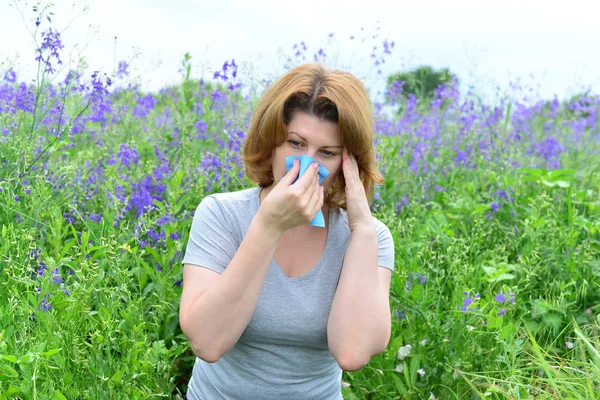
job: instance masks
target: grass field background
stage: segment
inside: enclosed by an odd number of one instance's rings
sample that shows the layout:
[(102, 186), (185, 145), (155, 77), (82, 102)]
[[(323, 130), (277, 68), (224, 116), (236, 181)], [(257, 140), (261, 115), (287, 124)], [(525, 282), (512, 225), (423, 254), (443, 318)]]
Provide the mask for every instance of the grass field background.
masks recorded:
[[(62, 45), (57, 31), (40, 32), (39, 73), (36, 82), (22, 82), (15, 70), (5, 69), (0, 87), (0, 397), (25, 399), (180, 398), (185, 392), (195, 358), (177, 323), (182, 274), (181, 264), (194, 209), (207, 194), (253, 186), (245, 177), (240, 152), (254, 105), (268, 82), (242, 85), (234, 61), (229, 59), (211, 81), (195, 80), (189, 57), (183, 60), (181, 83), (154, 93), (127, 83), (128, 65), (123, 61), (111, 76), (79, 68), (57, 78)], [(521, 399), (525, 398), (600, 399), (600, 145), (600, 95), (587, 92), (568, 101), (500, 96), (492, 104), (484, 104), (475, 92), (465, 93), (441, 86), (431, 100), (405, 99), (397, 90), (386, 93), (387, 105), (374, 101), (376, 147), (385, 183), (377, 188), (372, 212), (391, 229), (395, 242), (396, 266), (392, 287), (393, 333), (389, 348), (359, 372), (343, 374), (344, 399)]]

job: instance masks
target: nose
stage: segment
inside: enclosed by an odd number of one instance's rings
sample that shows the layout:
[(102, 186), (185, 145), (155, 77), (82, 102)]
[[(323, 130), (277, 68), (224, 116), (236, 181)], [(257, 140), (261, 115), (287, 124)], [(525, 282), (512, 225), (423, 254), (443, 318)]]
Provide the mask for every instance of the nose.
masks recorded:
[(310, 148), (306, 151), (305, 155), (309, 156), (316, 160), (317, 156), (318, 149), (314, 149)]

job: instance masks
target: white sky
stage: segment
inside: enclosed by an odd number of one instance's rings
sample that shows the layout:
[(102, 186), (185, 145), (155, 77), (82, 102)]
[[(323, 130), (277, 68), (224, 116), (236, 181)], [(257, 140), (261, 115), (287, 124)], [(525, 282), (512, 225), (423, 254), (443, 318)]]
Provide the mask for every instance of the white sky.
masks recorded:
[[(552, 98), (556, 93), (561, 99), (588, 87), (600, 93), (600, 3), (596, 0), (547, 1), (453, 0), (428, 1), (334, 0), (271, 1), (265, 0), (144, 0), (54, 0), (54, 26), (63, 32), (64, 51), (77, 58), (79, 49), (88, 46), (81, 52), (91, 69), (113, 72), (118, 62), (139, 53), (132, 63), (135, 76), (141, 76), (145, 87), (154, 89), (177, 82), (179, 65), (186, 51), (191, 52), (194, 68), (193, 75), (199, 78), (203, 62), (209, 78), (225, 61), (234, 58), (236, 62), (253, 68), (254, 73), (240, 67), (239, 74), (242, 78), (276, 76), (284, 72), (284, 60), (279, 54), (292, 55), (292, 44), (305, 40), (309, 61), (322, 45), (328, 55), (339, 54), (338, 62), (329, 65), (349, 69), (375, 90), (383, 85), (387, 74), (423, 64), (449, 68), (458, 75), (464, 85), (472, 84), (480, 95), (494, 93), (496, 84), (505, 90), (510, 80), (520, 79), (543, 98)], [(13, 63), (20, 76), (32, 77), (34, 70), (34, 44), (30, 33), (35, 18), (30, 6), (21, 1), (9, 6), (8, 0), (0, 5), (0, 73)], [(383, 39), (396, 42), (391, 56), (387, 54), (382, 76), (376, 74), (369, 56), (374, 45), (379, 55)], [(73, 20), (65, 31), (70, 19), (80, 13), (87, 4), (90, 10)], [(16, 8), (25, 10), (24, 21)], [(46, 29), (49, 24), (45, 20), (40, 28)]]

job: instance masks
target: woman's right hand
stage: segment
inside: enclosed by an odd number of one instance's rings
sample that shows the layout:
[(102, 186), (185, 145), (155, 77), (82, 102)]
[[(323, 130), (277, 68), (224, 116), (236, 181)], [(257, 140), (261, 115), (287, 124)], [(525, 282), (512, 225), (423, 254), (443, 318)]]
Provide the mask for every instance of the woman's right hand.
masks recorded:
[(278, 232), (282, 233), (289, 229), (309, 223), (323, 206), (324, 198), (324, 192), (322, 187), (319, 182), (319, 164), (315, 162), (309, 166), (303, 175), (294, 183), (293, 183), (299, 173), (300, 167), (300, 161), (295, 158), (293, 167), (270, 192), (261, 203), (259, 210), (259, 214), (268, 228), (272, 228)]

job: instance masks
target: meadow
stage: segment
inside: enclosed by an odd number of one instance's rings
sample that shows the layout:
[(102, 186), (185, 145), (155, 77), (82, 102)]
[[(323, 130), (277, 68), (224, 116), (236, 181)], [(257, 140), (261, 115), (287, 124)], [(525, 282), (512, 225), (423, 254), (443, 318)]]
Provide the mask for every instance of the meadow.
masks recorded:
[[(251, 87), (241, 81), (235, 61), (229, 59), (210, 81), (195, 79), (189, 54), (183, 59), (181, 83), (152, 93), (127, 82), (130, 66), (124, 60), (113, 75), (78, 68), (60, 76), (63, 45), (57, 30), (39, 28), (38, 79), (24, 82), (13, 68), (0, 73), (0, 399), (58, 399), (183, 398), (195, 357), (179, 326), (178, 313), (182, 274), (181, 262), (195, 208), (206, 194), (254, 186), (245, 176), (240, 151), (255, 103), (268, 83), (266, 79)], [(390, 297), (394, 329), (388, 349), (360, 371), (343, 374), (344, 399), (600, 399), (600, 95), (587, 92), (568, 101), (500, 96), (494, 104), (484, 104), (475, 92), (461, 93), (451, 85), (439, 87), (432, 99), (403, 98), (401, 84), (388, 89), (386, 104), (375, 102), (376, 146), (385, 183), (377, 188), (372, 213), (389, 227), (395, 240), (396, 262)], [(298, 62), (298, 45), (289, 60), (291, 66)]]

